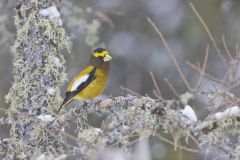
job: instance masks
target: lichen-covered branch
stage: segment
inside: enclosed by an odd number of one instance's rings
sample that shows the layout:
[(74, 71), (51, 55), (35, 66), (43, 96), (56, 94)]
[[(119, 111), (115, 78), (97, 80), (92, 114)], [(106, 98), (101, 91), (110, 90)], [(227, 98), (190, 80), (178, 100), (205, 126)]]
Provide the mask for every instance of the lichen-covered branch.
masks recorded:
[[(33, 120), (35, 118), (40, 115), (51, 114), (58, 107), (61, 102), (61, 98), (59, 94), (59, 88), (64, 82), (66, 78), (63, 55), (61, 53), (64, 49), (69, 51), (69, 39), (65, 31), (62, 27), (59, 10), (61, 4), (61, 0), (19, 0), (16, 9), (15, 23), (17, 30), (16, 40), (13, 48), (12, 46), (14, 73), (14, 81), (6, 99), (10, 106), (8, 112), (9, 120), (12, 126), (10, 132), (11, 140), (8, 142), (13, 146), (7, 148), (5, 154), (18, 157), (19, 158), (30, 157), (38, 152), (50, 150), (49, 146), (44, 143), (50, 139), (42, 130), (44, 126)], [(51, 143), (58, 145), (56, 141), (51, 140)], [(45, 10), (49, 10), (48, 14)], [(43, 14), (44, 10), (46, 14)]]
[[(212, 153), (216, 158), (218, 153), (222, 157), (230, 159), (237, 156), (238, 146), (232, 146), (232, 143), (225, 141), (230, 137), (238, 135), (238, 115), (226, 114), (220, 119), (217, 120), (215, 115), (207, 117), (201, 121), (196, 121), (190, 117), (186, 111), (188, 107), (181, 102), (176, 100), (155, 100), (149, 97), (140, 97), (129, 95), (104, 99), (96, 99), (84, 102), (83, 104), (76, 107), (60, 115), (46, 115), (41, 118), (28, 117), (32, 122), (39, 123), (43, 126), (38, 130), (38, 134), (41, 133), (47, 141), (44, 141), (43, 145), (60, 149), (62, 148), (58, 156), (67, 157), (67, 155), (76, 156), (82, 159), (88, 159), (93, 155), (97, 154), (100, 149), (120, 148), (127, 154), (128, 159), (130, 159), (132, 155), (132, 144), (141, 137), (158, 136), (162, 141), (164, 137), (160, 136), (160, 130), (164, 131), (164, 133), (172, 135), (173, 141), (165, 140), (164, 141), (187, 151), (207, 154)], [(87, 118), (90, 113), (97, 113), (100, 115), (107, 112), (107, 117), (102, 120), (102, 124), (100, 128), (93, 127), (87, 123)], [(69, 134), (66, 129), (71, 122), (76, 122), (76, 135)], [(180, 141), (183, 137), (186, 142), (193, 141), (197, 146), (193, 148), (189, 148), (180, 145)], [(3, 146), (11, 146), (9, 140), (2, 140), (0, 144)], [(219, 127), (215, 126), (212, 130), (212, 124), (217, 123), (221, 126)], [(47, 152), (41, 152), (41, 155), (47, 156)], [(222, 136), (225, 138), (222, 142), (219, 140)], [(72, 144), (67, 141), (75, 141), (75, 144)], [(57, 143), (49, 143), (49, 140)], [(14, 139), (10, 140), (16, 143)]]
[[(166, 143), (174, 144), (176, 148), (180, 146), (178, 144), (182, 138), (187, 142), (191, 141), (195, 143), (196, 148), (188, 148), (181, 146), (179, 147), (186, 150), (187, 151), (196, 152), (208, 155), (211, 153), (214, 157), (219, 157), (231, 159), (238, 157), (237, 151), (238, 153), (237, 141), (234, 145), (228, 140), (239, 135), (239, 113), (236, 113), (237, 108), (229, 108), (224, 115), (219, 119), (214, 115), (210, 115), (201, 121), (196, 121), (185, 111), (189, 106), (185, 105), (181, 102), (176, 100), (157, 100), (147, 97), (140, 97), (129, 95), (125, 96), (122, 96), (110, 98), (105, 100), (97, 99), (85, 102), (76, 108), (69, 111), (56, 118), (49, 127), (56, 132), (69, 125), (65, 122), (72, 122), (77, 119), (78, 130), (76, 139), (80, 140), (80, 144), (83, 142), (87, 142), (88, 150), (89, 152), (85, 154), (87, 157), (96, 152), (100, 148), (110, 148), (120, 146), (131, 158), (131, 146), (133, 141), (143, 136), (144, 137), (155, 136), (159, 137), (159, 132), (161, 129), (164, 133), (172, 135), (173, 141), (175, 142), (169, 142), (169, 140), (165, 140)], [(99, 114), (107, 112), (108, 116), (102, 122), (101, 128), (95, 128), (87, 124), (87, 115), (92, 112), (99, 113)], [(61, 131), (62, 137), (66, 133)], [(231, 113), (228, 111), (232, 109)], [(221, 138), (224, 141), (220, 141)]]

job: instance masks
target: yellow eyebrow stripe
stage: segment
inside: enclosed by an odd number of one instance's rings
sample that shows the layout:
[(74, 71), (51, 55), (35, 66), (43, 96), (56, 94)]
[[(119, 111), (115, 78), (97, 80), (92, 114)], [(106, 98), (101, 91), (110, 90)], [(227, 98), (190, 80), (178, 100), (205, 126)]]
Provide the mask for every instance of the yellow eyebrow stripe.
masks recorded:
[(108, 55), (108, 51), (104, 51), (102, 52), (98, 53), (100, 52), (95, 52), (93, 55), (96, 57), (104, 57), (107, 53)]

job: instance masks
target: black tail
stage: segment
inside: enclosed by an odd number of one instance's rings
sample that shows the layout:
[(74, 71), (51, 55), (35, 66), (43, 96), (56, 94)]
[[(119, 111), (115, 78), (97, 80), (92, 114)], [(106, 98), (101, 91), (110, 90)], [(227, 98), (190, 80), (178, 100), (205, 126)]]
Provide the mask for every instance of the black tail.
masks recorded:
[(67, 92), (69, 93), (66, 93), (65, 97), (61, 105), (57, 111), (57, 114), (61, 109), (61, 108), (65, 106), (70, 103), (73, 99), (72, 100), (73, 96), (72, 98), (71, 93)]

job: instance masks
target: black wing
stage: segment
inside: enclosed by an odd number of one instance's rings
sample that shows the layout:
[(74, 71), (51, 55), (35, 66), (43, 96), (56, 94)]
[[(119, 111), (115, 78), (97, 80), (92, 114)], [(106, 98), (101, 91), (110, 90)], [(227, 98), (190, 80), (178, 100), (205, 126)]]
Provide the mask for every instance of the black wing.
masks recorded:
[(59, 112), (60, 109), (64, 106), (71, 102), (73, 97), (75, 96), (85, 88), (94, 80), (96, 79), (96, 76), (94, 75), (96, 71), (96, 67), (94, 67), (91, 71), (90, 73), (89, 71), (89, 76), (87, 80), (79, 85), (76, 90), (75, 90), (71, 92), (66, 92), (65, 97), (62, 103), (60, 108), (59, 108), (57, 112)]

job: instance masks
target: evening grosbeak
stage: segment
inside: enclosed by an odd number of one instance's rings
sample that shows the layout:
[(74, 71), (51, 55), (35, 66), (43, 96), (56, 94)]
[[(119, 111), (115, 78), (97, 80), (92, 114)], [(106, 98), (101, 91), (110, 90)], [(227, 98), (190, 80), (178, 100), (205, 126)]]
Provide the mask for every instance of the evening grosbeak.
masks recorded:
[(77, 75), (72, 79), (67, 88), (66, 94), (61, 106), (58, 110), (57, 112), (59, 112), (61, 108), (65, 106), (75, 99), (80, 100), (90, 99), (95, 97), (99, 95), (103, 92), (109, 77), (109, 62), (112, 58), (107, 50), (102, 48), (98, 48), (93, 51), (93, 52), (91, 56), (90, 61), (86, 67)]

